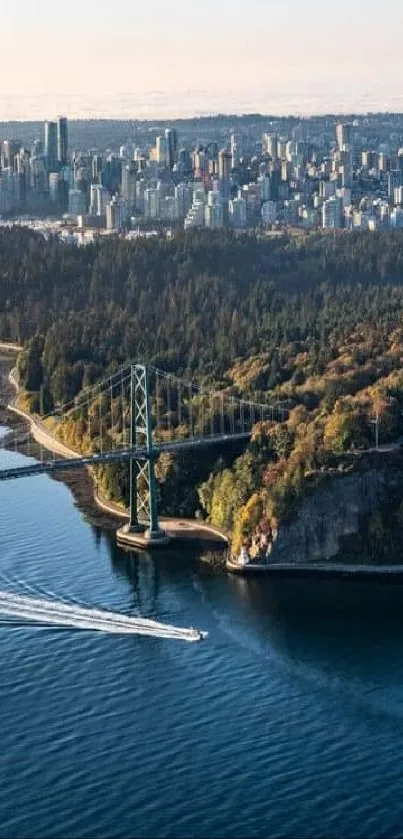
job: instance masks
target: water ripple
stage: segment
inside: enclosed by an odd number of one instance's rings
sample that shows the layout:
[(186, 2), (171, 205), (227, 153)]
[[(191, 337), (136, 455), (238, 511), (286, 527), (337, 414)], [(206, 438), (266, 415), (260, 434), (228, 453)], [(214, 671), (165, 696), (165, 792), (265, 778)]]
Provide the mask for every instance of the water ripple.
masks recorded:
[(403, 668), (401, 658), (403, 600), (395, 589), (344, 588), (345, 609), (341, 618), (332, 611), (335, 589), (239, 581), (195, 571), (193, 557), (172, 554), (153, 559), (120, 553), (111, 536), (95, 530), (81, 517), (64, 485), (44, 478), (37, 485), (17, 481), (8, 493), (0, 488), (0, 588), (146, 616), (165, 622), (199, 626), (209, 631), (208, 641), (196, 647), (153, 638), (98, 636), (48, 630), (0, 628), (0, 745), (0, 839), (28, 839), (36, 834), (48, 839), (74, 839), (174, 837), (318, 837), (399, 837), (402, 833)]

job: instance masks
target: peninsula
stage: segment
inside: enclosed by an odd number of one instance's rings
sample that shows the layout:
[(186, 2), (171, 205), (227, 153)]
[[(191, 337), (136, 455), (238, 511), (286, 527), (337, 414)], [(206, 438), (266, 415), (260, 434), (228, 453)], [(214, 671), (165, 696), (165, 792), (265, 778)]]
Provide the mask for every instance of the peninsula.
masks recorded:
[[(234, 555), (269, 531), (279, 534), (277, 544), (309, 496), (329, 486), (329, 480), (351, 480), (351, 474), (375, 468), (370, 452), (396, 443), (402, 435), (403, 377), (403, 290), (401, 278), (402, 232), (346, 234), (330, 238), (322, 233), (265, 240), (226, 232), (208, 233), (189, 231), (168, 239), (108, 240), (84, 249), (64, 245), (19, 228), (1, 231), (0, 335), (25, 347), (18, 357), (16, 373), (23, 392), (17, 408), (41, 417), (50, 414), (66, 403), (79, 404), (81, 393), (94, 392), (98, 382), (132, 359), (139, 359), (208, 391), (250, 404), (275, 404), (284, 410), (282, 417), (256, 418), (250, 442), (195, 452), (161, 455), (156, 465), (160, 509), (164, 517), (194, 518), (196, 513), (231, 536)], [(361, 544), (362, 555), (370, 562), (386, 559), (399, 543), (385, 545), (384, 533), (399, 532), (400, 496), (396, 489), (392, 505), (381, 492), (364, 511), (368, 536)], [(78, 411), (68, 414), (56, 435), (62, 445), (77, 452), (100, 451), (104, 403), (100, 401), (98, 422), (86, 423)], [(128, 502), (127, 466), (113, 463), (96, 467), (99, 492), (116, 502)], [(178, 406), (172, 404), (170, 421), (187, 423), (186, 416), (178, 416)], [(208, 404), (202, 419), (206, 426), (214, 421)], [(359, 467), (357, 452), (367, 454)], [(384, 470), (379, 462), (374, 471)]]

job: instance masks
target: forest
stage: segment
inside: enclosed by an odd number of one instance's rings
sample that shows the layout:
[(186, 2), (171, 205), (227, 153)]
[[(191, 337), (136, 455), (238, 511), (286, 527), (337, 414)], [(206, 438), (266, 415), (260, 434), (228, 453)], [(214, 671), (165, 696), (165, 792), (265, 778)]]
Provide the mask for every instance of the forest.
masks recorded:
[[(283, 401), (290, 407), (286, 422), (257, 424), (248, 448), (231, 456), (222, 452), (198, 463), (184, 457), (159, 464), (162, 508), (169, 513), (173, 507), (190, 516), (198, 506), (209, 519), (233, 532), (236, 545), (264, 520), (276, 525), (291, 513), (302, 494), (331, 469), (342, 468), (342, 458), (353, 449), (374, 446), (374, 425), (377, 421), (381, 443), (403, 434), (403, 231), (375, 233), (306, 234), (263, 238), (226, 232), (190, 231), (173, 236), (129, 241), (114, 237), (80, 248), (19, 228), (0, 229), (0, 339), (24, 343), (17, 369), (31, 410), (46, 413), (130, 360), (144, 361), (193, 381), (258, 401)], [(112, 495), (126, 495), (126, 479), (121, 470), (103, 474), (104, 485)]]

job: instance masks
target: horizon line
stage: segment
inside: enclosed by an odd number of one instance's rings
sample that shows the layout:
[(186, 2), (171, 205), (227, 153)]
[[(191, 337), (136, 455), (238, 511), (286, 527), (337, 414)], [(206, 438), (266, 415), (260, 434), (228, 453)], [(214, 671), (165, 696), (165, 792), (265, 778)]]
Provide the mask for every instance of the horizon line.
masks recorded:
[(292, 111), (281, 113), (264, 113), (257, 111), (234, 111), (224, 112), (220, 110), (212, 112), (198, 113), (189, 115), (174, 116), (176, 115), (164, 116), (153, 115), (138, 117), (103, 115), (79, 115), (69, 116), (65, 113), (52, 117), (47, 116), (34, 118), (28, 117), (0, 118), (0, 124), (17, 123), (41, 123), (53, 118), (65, 117), (71, 122), (88, 122), (92, 121), (103, 122), (134, 122), (139, 123), (172, 121), (179, 122), (185, 122), (201, 120), (222, 118), (227, 119), (235, 118), (236, 119), (255, 118), (271, 120), (293, 119), (300, 120), (320, 119), (336, 117), (352, 117), (391, 116), (403, 116), (403, 110), (386, 109), (382, 110), (375, 109), (373, 110), (332, 110), (320, 112), (302, 113)]

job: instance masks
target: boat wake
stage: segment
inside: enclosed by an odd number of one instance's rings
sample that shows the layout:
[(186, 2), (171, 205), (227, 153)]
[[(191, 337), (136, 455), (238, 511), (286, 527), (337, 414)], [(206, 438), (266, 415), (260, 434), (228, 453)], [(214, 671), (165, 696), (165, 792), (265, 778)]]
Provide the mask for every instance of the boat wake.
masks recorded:
[(43, 599), (39, 599), (0, 590), (0, 624), (24, 627), (32, 625), (97, 631), (118, 634), (138, 634), (169, 639), (192, 641), (202, 640), (208, 634), (192, 628), (185, 628), (177, 627), (142, 618), (129, 616), (116, 612), (81, 606)]

